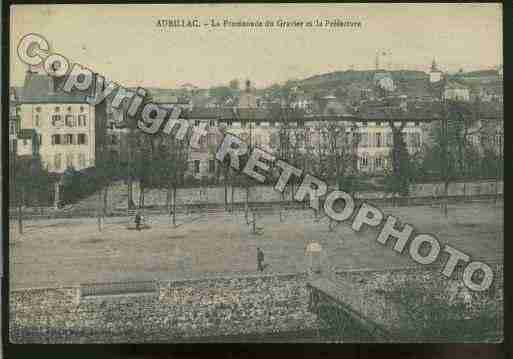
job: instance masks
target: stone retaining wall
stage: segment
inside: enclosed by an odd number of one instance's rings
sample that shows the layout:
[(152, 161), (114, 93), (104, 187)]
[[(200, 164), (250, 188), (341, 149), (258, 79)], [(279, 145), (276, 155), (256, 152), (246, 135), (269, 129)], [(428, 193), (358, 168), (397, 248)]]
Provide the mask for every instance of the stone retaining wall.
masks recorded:
[(196, 337), (226, 336), (246, 334), (253, 335), (292, 331), (307, 331), (317, 328), (317, 320), (315, 315), (307, 311), (306, 275), (302, 274), (206, 279), (159, 283), (159, 295), (130, 295), (90, 297), (79, 299), (79, 288), (54, 288), (17, 290), (10, 293), (10, 337), (12, 342), (21, 343), (130, 342), (166, 342)]
[[(154, 294), (139, 294), (80, 298), (80, 288), (57, 288), (19, 289), (10, 293), (10, 340), (14, 343), (105, 343), (128, 342), (171, 342), (212, 337), (240, 336), (270, 338), (275, 333), (312, 333), (329, 329), (328, 325), (308, 310), (307, 275), (303, 273), (282, 275), (261, 275), (226, 278), (210, 278), (191, 280), (160, 282), (158, 292)], [(493, 335), (502, 337), (503, 270), (502, 264), (497, 264), (495, 282), (489, 290), (483, 293), (472, 292), (463, 287), (458, 273), (451, 279), (443, 278), (437, 268), (418, 267), (383, 271), (363, 271), (328, 273), (332, 280), (343, 279), (358, 283), (361, 300), (367, 302), (370, 307), (383, 306), (382, 315), (390, 315), (389, 307), (406, 288), (420, 288), (418, 301), (440, 298), (443, 307), (451, 311), (452, 306), (461, 303), (466, 304), (468, 316), (462, 319), (479, 320), (482, 316), (491, 314), (497, 320)], [(404, 320), (403, 307), (397, 315), (385, 320)], [(384, 303), (378, 303), (383, 296), (388, 298)], [(442, 337), (434, 341), (444, 341)]]
[[(224, 204), (224, 186), (212, 186), (202, 188), (181, 188), (177, 189), (177, 205), (198, 204)], [(496, 193), (496, 181), (484, 181), (482, 182), (471, 182), (465, 183), (461, 182), (449, 184), (448, 191), (448, 196), (472, 196)], [(268, 203), (282, 202), (282, 195), (271, 186), (259, 185), (257, 186), (252, 186), (249, 195), (249, 202)], [(419, 197), (444, 196), (443, 185), (439, 183), (435, 184), (429, 183), (424, 184), (418, 184), (410, 186), (411, 197)], [(165, 191), (156, 189), (146, 190), (145, 197), (145, 205), (149, 206), (154, 205), (164, 205), (166, 200), (166, 195)], [(239, 187), (233, 187), (233, 203), (244, 203), (246, 200), (246, 189)], [(383, 192), (368, 192), (355, 193), (355, 197), (365, 199), (382, 198), (387, 195)], [(292, 191), (287, 186), (284, 200), (289, 201), (293, 200)], [(232, 203), (232, 190), (229, 185), (227, 192), (227, 199), (228, 203)], [(503, 183), (501, 181), (497, 183), (497, 190), (499, 194), (503, 194)], [(136, 184), (134, 187), (134, 198), (139, 198), (139, 188)], [(120, 191), (126, 191), (124, 185)]]

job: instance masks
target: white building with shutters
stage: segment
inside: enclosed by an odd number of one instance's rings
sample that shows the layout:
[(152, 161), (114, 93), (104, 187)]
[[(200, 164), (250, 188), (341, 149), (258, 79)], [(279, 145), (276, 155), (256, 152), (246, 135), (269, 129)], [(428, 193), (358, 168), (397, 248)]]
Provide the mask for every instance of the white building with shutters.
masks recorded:
[(36, 133), (36, 138), (38, 142), (39, 155), (44, 167), (49, 171), (55, 173), (63, 173), (69, 166), (77, 170), (82, 170), (95, 166), (98, 153), (105, 136), (103, 131), (106, 118), (104, 106), (92, 106), (86, 100), (86, 94), (69, 94), (58, 90), (53, 78), (39, 73), (27, 71), (24, 87), (20, 89), (18, 96), (20, 126), (21, 130), (33, 129)]

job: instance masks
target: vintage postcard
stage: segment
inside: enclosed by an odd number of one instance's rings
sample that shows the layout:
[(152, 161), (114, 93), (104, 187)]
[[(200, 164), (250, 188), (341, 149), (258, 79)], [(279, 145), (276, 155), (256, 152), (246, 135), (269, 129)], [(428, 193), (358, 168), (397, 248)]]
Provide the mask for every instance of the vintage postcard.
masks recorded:
[(241, 4), (11, 5), (9, 51), (9, 147), (9, 341), (13, 343), (324, 342), (503, 342), (503, 54), (502, 8), (501, 4), (351, 4)]

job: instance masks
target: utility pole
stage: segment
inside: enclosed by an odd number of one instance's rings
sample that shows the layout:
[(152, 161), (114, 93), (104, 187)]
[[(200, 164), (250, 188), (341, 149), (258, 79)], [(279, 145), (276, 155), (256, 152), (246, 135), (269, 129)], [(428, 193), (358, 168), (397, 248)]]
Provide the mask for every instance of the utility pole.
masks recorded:
[[(250, 186), (250, 181), (252, 181), (248, 178), (244, 181), (246, 181), (246, 204), (245, 213), (246, 219), (248, 219), (249, 211), (249, 206)], [(249, 122), (249, 148), (250, 154), (253, 150), (252, 139), (252, 120), (250, 117)]]
[(18, 184), (16, 176), (18, 169), (17, 152), (16, 154), (17, 149), (13, 142), (12, 160), (13, 168), (13, 182), (14, 186), (15, 202), (17, 206), (17, 212), (18, 231), (19, 235), (23, 235), (23, 226), (22, 209), (23, 195), (22, 197), (23, 187)]

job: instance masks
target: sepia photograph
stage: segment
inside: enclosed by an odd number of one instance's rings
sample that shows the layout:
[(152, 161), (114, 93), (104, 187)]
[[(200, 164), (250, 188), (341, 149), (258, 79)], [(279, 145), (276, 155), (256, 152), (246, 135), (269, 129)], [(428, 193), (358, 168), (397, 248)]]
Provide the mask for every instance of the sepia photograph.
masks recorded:
[(8, 193), (3, 193), (8, 206), (8, 326), (8, 341), (13, 344), (293, 342), (304, 343), (501, 343), (503, 339), (504, 160), (503, 89), (503, 4), (356, 3), (338, 4), (203, 4), (11, 4), (7, 61), (9, 74), (8, 158)]

